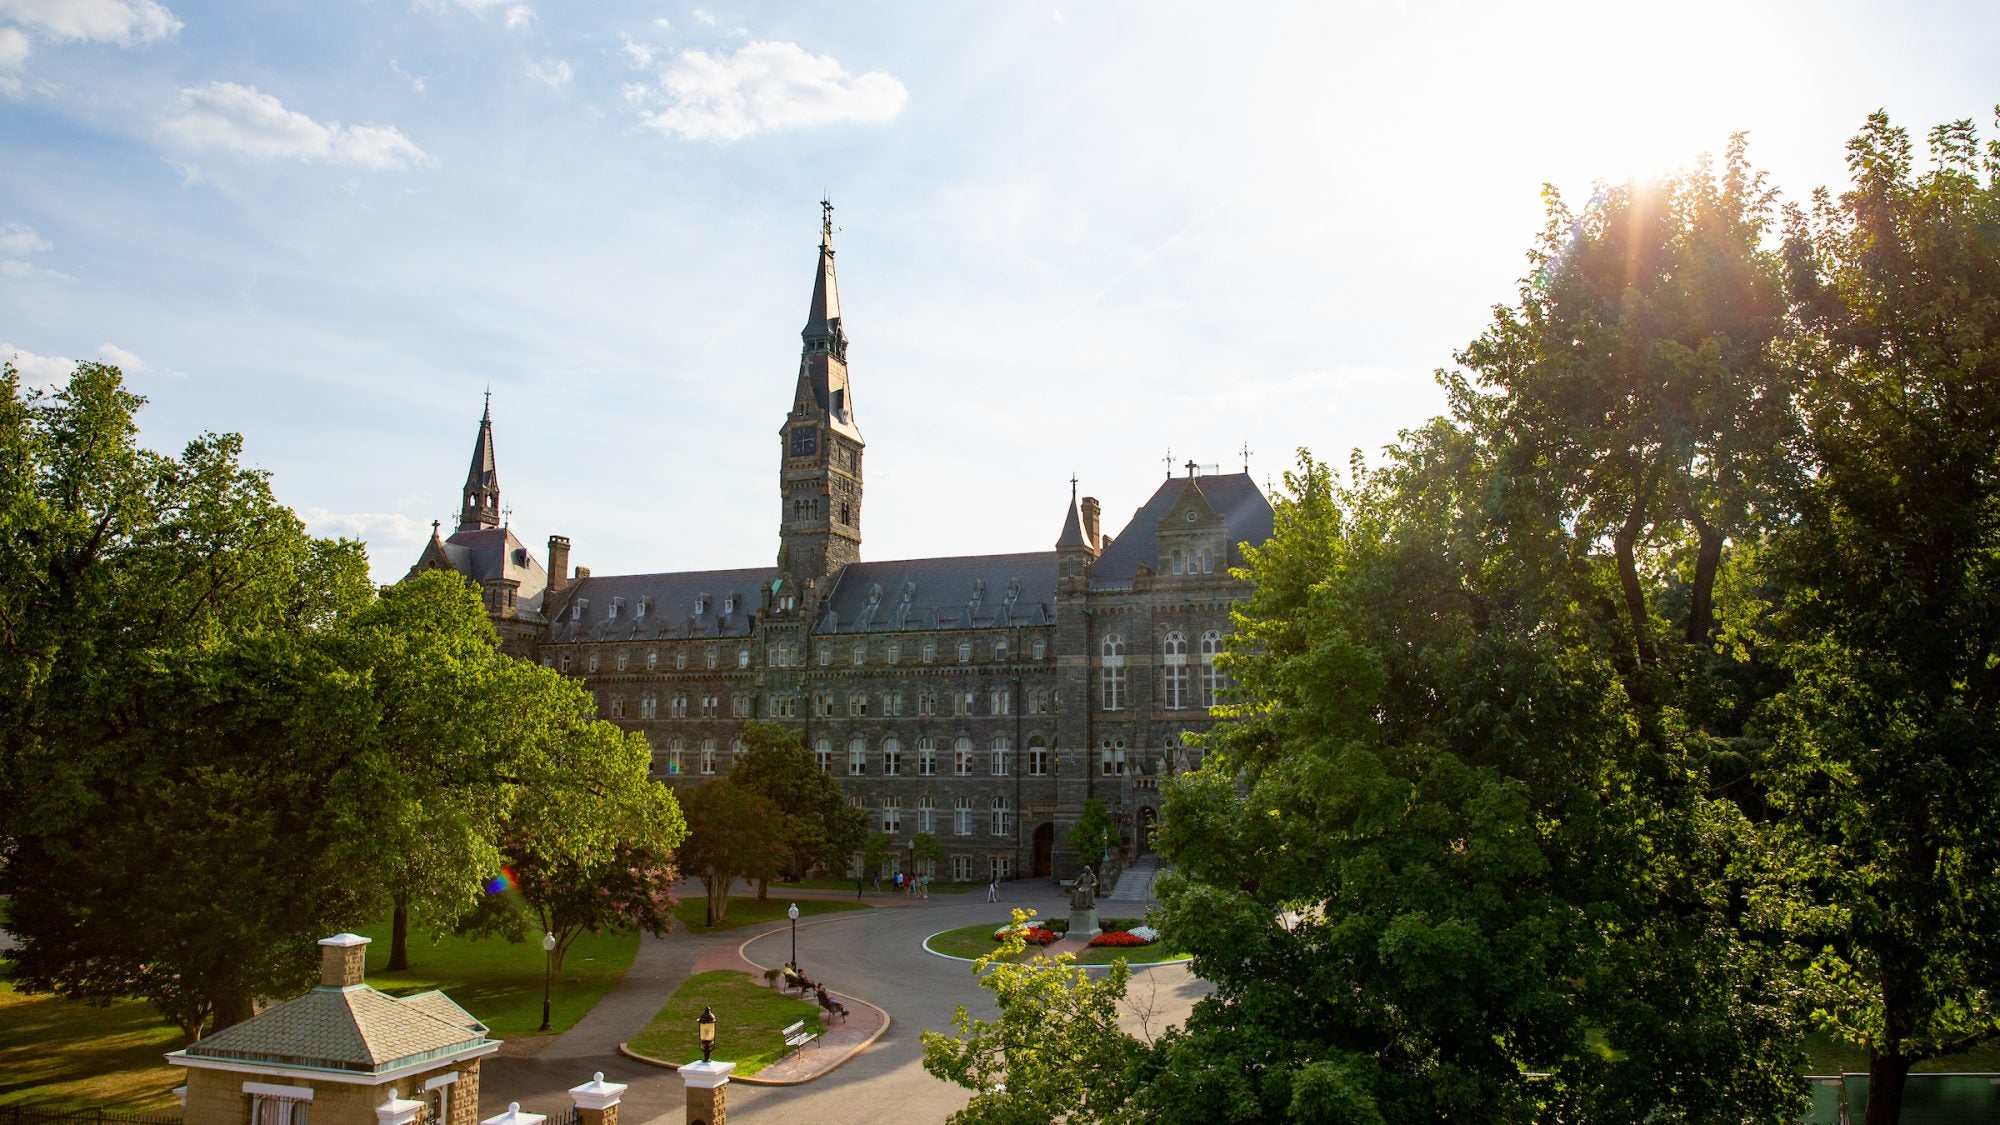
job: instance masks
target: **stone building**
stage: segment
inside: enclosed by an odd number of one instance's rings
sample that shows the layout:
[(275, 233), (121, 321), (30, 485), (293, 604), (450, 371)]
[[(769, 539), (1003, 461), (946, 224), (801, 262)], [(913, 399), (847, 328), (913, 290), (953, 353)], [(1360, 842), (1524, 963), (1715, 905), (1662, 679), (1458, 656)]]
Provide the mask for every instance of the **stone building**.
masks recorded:
[(1241, 545), (1269, 538), (1273, 511), (1247, 473), (1169, 476), (1115, 535), (1103, 534), (1100, 502), (1071, 492), (1051, 550), (1009, 554), (866, 562), (860, 553), (865, 443), (858, 424), (827, 209), (794, 391), (778, 431), (780, 520), (776, 566), (733, 570), (597, 576), (569, 565), (570, 540), (551, 535), (546, 573), (501, 521), (490, 409), (481, 421), (457, 532), (433, 539), (411, 572), (448, 567), (479, 583), (507, 650), (587, 681), (605, 718), (649, 736), (659, 776), (681, 786), (729, 772), (746, 719), (770, 719), (801, 730), (821, 765), (895, 842), (904, 867), (913, 834), (935, 834), (945, 857), (934, 876), (957, 881), (1073, 873), (1066, 835), (1088, 798), (1101, 799), (1140, 848), (1158, 813), (1158, 780), (1195, 764), (1183, 736), (1211, 726), (1208, 711), (1222, 685), (1214, 664), (1233, 604), (1249, 592), (1228, 570), (1242, 562)]

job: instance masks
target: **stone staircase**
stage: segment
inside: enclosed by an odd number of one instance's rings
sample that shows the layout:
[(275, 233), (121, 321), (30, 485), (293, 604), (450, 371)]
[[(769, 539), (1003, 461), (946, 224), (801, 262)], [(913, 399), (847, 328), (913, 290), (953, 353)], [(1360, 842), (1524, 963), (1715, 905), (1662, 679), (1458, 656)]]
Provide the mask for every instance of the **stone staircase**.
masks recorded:
[(1158, 858), (1149, 854), (1143, 856), (1119, 873), (1115, 887), (1110, 893), (1100, 896), (1100, 903), (1151, 903), (1153, 899), (1153, 886), (1160, 869)]

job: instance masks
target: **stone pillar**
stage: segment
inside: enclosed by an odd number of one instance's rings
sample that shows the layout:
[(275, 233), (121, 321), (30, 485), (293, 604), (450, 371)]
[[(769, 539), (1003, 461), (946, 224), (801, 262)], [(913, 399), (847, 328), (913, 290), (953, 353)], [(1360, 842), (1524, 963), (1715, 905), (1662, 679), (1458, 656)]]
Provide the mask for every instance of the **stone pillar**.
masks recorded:
[(502, 1114), (482, 1121), (479, 1125), (542, 1125), (546, 1120), (546, 1115), (522, 1112), (518, 1102), (509, 1103), (507, 1111)]
[(628, 1085), (620, 1083), (606, 1083), (602, 1072), (596, 1072), (590, 1083), (573, 1088), (569, 1092), (578, 1117), (579, 1125), (618, 1125), (618, 1105)]
[(423, 1101), (400, 1098), (397, 1090), (393, 1087), (389, 1090), (387, 1100), (374, 1109), (378, 1125), (410, 1125), (424, 1109)]
[(690, 1062), (678, 1068), (686, 1088), (686, 1125), (726, 1125), (726, 1088), (730, 1074), (737, 1065), (733, 1062)]

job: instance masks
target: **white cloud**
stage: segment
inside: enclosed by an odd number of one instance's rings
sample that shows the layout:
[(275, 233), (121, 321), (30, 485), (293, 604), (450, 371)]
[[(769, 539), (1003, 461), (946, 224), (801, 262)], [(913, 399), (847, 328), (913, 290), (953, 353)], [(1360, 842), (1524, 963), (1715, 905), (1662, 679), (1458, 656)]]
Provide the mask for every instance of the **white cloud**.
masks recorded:
[(703, 9), (697, 8), (691, 12), (692, 17), (696, 22), (705, 26), (713, 27), (716, 23), (715, 17)]
[[(689, 139), (731, 141), (772, 130), (842, 122), (880, 123), (895, 117), (907, 100), (907, 90), (897, 79), (880, 71), (852, 76), (832, 57), (812, 55), (790, 42), (754, 42), (729, 55), (712, 55), (700, 50), (683, 51), (661, 71), (659, 87), (640, 99), (643, 122), (661, 131)], [(643, 106), (663, 103), (664, 108), (649, 112)]]
[(235, 83), (216, 82), (200, 87), (181, 88), (178, 110), (163, 123), (163, 130), (190, 148), (221, 148), (259, 159), (291, 158), (381, 170), (436, 163), (425, 152), (393, 126), (322, 124), (303, 114), (285, 108), (278, 98)]
[(534, 16), (532, 9), (523, 4), (516, 4), (508, 9), (504, 21), (504, 26), (509, 29), (518, 29), (527, 27), (532, 23)]
[(127, 375), (144, 373), (151, 370), (150, 365), (138, 355), (107, 341), (99, 345), (97, 351), (102, 360), (119, 367)]
[(654, 20), (654, 25), (659, 29), (663, 31), (671, 30), (671, 21), (664, 17), (659, 17)]
[(430, 528), (428, 522), (395, 512), (333, 512), (321, 507), (310, 507), (302, 514), (311, 534), (355, 539), (370, 543), (374, 555), (401, 553), (414, 557), (429, 537)]
[(529, 78), (555, 88), (561, 88), (573, 79), (573, 71), (567, 60), (554, 59), (544, 62), (530, 63), (525, 70)]
[(173, 37), (183, 25), (169, 10), (153, 0), (0, 0), (0, 15), (33, 29), (46, 38), (57, 41), (75, 39), (113, 43), (127, 46)]
[(640, 42), (621, 32), (620, 37), (623, 42), (621, 50), (631, 66), (640, 69), (650, 69), (655, 57), (655, 49), (650, 45)]
[(389, 61), (389, 65), (394, 73), (409, 83), (415, 93), (423, 94), (426, 89), (426, 81), (424, 77), (407, 72), (401, 67), (398, 59), (393, 57)]
[(16, 347), (10, 343), (0, 342), (0, 359), (10, 360), (21, 374), (24, 386), (35, 388), (51, 389), (66, 382), (76, 365), (76, 361), (62, 356), (41, 356)]
[(10, 223), (0, 226), (0, 253), (11, 254), (28, 254), (45, 252), (53, 247), (31, 229), (21, 224)]
[(27, 36), (15, 27), (0, 27), (0, 69), (17, 69), (22, 66), (30, 52), (30, 45)]

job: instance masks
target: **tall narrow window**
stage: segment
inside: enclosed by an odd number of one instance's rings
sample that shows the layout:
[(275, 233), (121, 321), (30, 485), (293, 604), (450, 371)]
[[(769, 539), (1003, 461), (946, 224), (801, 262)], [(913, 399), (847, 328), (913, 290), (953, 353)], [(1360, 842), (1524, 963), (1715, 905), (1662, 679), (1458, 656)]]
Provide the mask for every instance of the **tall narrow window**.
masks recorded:
[(1125, 706), (1126, 682), (1125, 651), (1123, 639), (1118, 633), (1105, 636), (1101, 646), (1100, 688), (1102, 709), (1109, 711), (1123, 710)]
[(1164, 705), (1167, 710), (1180, 710), (1188, 708), (1191, 704), (1187, 644), (1186, 636), (1178, 630), (1168, 634), (1163, 644), (1162, 655), (1164, 695)]
[(681, 775), (684, 771), (685, 744), (681, 738), (674, 738), (669, 741), (667, 752), (667, 772), (671, 775)]
[(1009, 776), (1012, 772), (1012, 750), (1010, 738), (1003, 736), (996, 736), (993, 742), (991, 756), (991, 775), (996, 776)]
[(900, 832), (901, 822), (900, 811), (900, 799), (896, 796), (887, 796), (883, 798), (882, 813), (882, 832), (894, 834)]
[(918, 740), (918, 775), (924, 777), (936, 776), (937, 754), (935, 739), (928, 737), (923, 737)]
[(900, 742), (896, 736), (890, 735), (884, 739), (882, 746), (883, 764), (883, 775), (889, 777), (900, 776)]
[(991, 835), (1004, 836), (1009, 834), (1011, 807), (1009, 797), (997, 796), (992, 799), (991, 812)]
[(936, 642), (932, 640), (925, 640), (921, 646), (920, 655), (921, 663), (930, 664), (935, 662), (936, 654)]
[(1222, 676), (1217, 664), (1217, 657), (1221, 654), (1222, 642), (1219, 632), (1211, 630), (1203, 634), (1200, 644), (1200, 652), (1202, 704), (1203, 708), (1212, 708), (1218, 704), (1222, 683)]
[(1029, 776), (1039, 777), (1048, 775), (1048, 748), (1041, 743), (1040, 736), (1036, 736), (1030, 739), (1027, 751), (1027, 772)]
[(970, 641), (961, 641), (957, 647), (957, 658), (959, 663), (970, 663), (972, 652), (972, 646)]
[(971, 776), (974, 750), (971, 738), (961, 736), (955, 740), (954, 749), (954, 775), (962, 777)]
[(857, 641), (853, 646), (851, 656), (851, 662), (853, 666), (863, 666), (866, 660), (867, 646), (865, 641)]
[(924, 833), (935, 833), (935, 815), (936, 811), (935, 800), (931, 795), (924, 795), (919, 798), (917, 809), (917, 824), (916, 831)]
[(833, 745), (830, 739), (822, 737), (816, 741), (815, 750), (816, 763), (821, 773), (832, 774)]
[(850, 742), (849, 755), (849, 776), (861, 776), (866, 774), (866, 758), (867, 754), (865, 738), (859, 735), (854, 735)]
[(713, 775), (716, 771), (716, 742), (712, 739), (704, 739), (700, 746), (700, 770), (703, 775)]
[(1103, 776), (1122, 776), (1126, 771), (1126, 749), (1123, 739), (1107, 739), (1100, 744), (1100, 769)]
[(970, 797), (961, 796), (954, 798), (954, 835), (967, 836), (972, 834), (972, 801)]

